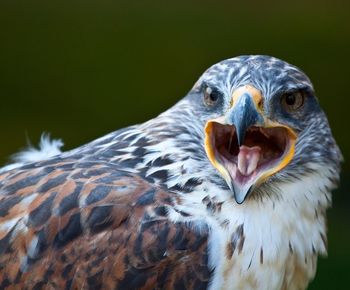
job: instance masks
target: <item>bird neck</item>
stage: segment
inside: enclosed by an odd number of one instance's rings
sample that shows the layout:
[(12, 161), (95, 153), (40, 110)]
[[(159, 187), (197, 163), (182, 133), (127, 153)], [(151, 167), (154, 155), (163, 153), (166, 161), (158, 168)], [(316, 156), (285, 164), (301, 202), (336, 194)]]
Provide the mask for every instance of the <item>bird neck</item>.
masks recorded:
[(188, 192), (199, 186), (205, 181), (209, 180), (214, 183), (219, 183), (223, 186), (226, 186), (208, 160), (204, 148), (204, 137), (203, 126), (200, 126), (200, 122), (194, 122), (194, 118), (197, 118), (191, 108), (186, 101), (182, 101), (172, 108), (153, 119), (142, 124), (126, 128), (115, 132), (95, 141), (93, 145), (88, 148), (94, 147), (93, 155), (112, 163), (114, 163), (125, 170), (136, 173), (140, 175), (151, 183), (155, 184), (167, 189), (182, 192)]

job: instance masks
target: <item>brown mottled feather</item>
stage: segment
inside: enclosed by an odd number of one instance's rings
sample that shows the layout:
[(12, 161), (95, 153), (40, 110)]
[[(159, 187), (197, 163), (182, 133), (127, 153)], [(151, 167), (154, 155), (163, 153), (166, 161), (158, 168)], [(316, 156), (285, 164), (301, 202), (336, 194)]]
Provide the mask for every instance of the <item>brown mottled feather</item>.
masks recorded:
[(0, 289), (167, 289), (206, 289), (211, 273), (208, 264), (207, 248), (208, 244), (208, 229), (199, 231), (189, 225), (171, 223), (167, 217), (167, 211), (177, 201), (175, 195), (155, 187), (138, 176), (119, 170), (111, 164), (90, 163), (86, 166), (67, 159), (49, 163), (40, 163), (0, 175)]

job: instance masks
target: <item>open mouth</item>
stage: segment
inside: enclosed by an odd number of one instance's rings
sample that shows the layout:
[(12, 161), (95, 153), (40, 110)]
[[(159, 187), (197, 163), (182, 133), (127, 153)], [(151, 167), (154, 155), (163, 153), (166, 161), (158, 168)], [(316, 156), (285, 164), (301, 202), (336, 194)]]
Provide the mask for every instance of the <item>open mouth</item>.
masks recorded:
[(206, 149), (208, 157), (213, 164), (220, 172), (232, 188), (244, 188), (248, 191), (251, 187), (266, 179), (269, 176), (280, 170), (288, 164), (293, 156), (294, 152), (294, 148), (295, 136), (289, 128), (283, 126), (267, 127), (261, 127), (253, 126), (247, 129), (243, 143), (239, 147), (235, 126), (223, 124), (213, 121), (208, 121), (206, 128)]

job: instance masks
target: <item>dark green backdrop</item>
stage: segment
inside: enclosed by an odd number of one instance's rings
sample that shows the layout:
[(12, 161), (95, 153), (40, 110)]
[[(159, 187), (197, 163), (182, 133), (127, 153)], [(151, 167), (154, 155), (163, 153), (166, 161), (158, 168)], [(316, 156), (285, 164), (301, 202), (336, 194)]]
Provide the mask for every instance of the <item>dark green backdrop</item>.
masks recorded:
[[(294, 4), (276, 3), (265, 1), (116, 1), (34, 1), (0, 0), (0, 126), (1, 130), (0, 163), (6, 163), (8, 156), (26, 145), (27, 138), (36, 144), (42, 131), (51, 132), (52, 136), (62, 138), (66, 144), (65, 149), (70, 149), (118, 128), (147, 120), (166, 109), (184, 95), (204, 69), (220, 60), (242, 54), (269, 54), (286, 60), (302, 68), (312, 79), (321, 103), (328, 115), (334, 133), (346, 160), (350, 159), (349, 101), (350, 33), (350, 5), (345, 1), (288, 1)], [(345, 289), (349, 279), (350, 241), (350, 215), (349, 210), (350, 166), (344, 162), (342, 186), (334, 195), (334, 206), (329, 212), (329, 258), (320, 260), (317, 276), (309, 289)]]

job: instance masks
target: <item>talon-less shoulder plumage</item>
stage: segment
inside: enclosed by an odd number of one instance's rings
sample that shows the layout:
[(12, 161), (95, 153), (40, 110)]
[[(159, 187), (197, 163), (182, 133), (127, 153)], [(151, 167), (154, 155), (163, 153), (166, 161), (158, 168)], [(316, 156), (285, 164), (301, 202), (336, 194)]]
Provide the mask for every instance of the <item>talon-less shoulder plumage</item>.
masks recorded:
[(218, 63), (207, 70), (184, 99), (158, 117), (143, 124), (126, 128), (112, 133), (74, 150), (57, 154), (43, 160), (26, 162), (25, 153), (19, 163), (3, 169), (0, 174), (0, 289), (292, 289), (305, 289), (315, 273), (318, 254), (326, 253), (325, 211), (330, 204), (330, 192), (338, 182), (341, 154), (331, 134), (327, 120), (316, 99), (310, 81), (299, 69), (275, 58), (264, 56), (242, 56)]
[(148, 289), (180, 288), (184, 285), (190, 289), (206, 288), (210, 275), (207, 256), (208, 228), (197, 229), (185, 224), (170, 222), (167, 217), (168, 208), (173, 206), (177, 196), (161, 189), (135, 174), (120, 170), (117, 165), (99, 161), (81, 161), (73, 156), (69, 158), (56, 158), (11, 171), (0, 176), (1, 183), (0, 216), (1, 231), (0, 250), (0, 288), (28, 289), (99, 289), (133, 289), (137, 288)]

